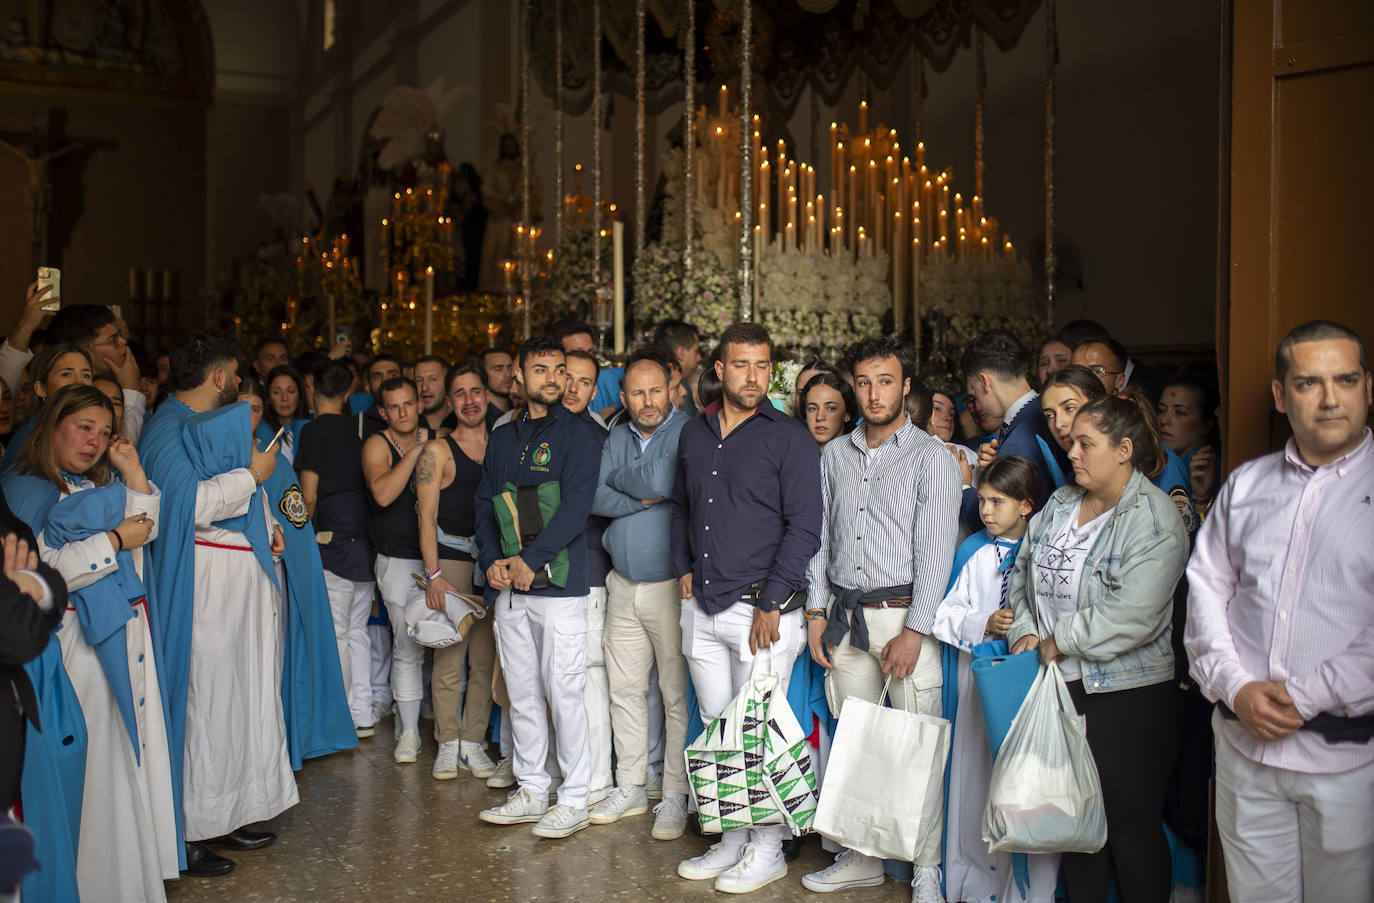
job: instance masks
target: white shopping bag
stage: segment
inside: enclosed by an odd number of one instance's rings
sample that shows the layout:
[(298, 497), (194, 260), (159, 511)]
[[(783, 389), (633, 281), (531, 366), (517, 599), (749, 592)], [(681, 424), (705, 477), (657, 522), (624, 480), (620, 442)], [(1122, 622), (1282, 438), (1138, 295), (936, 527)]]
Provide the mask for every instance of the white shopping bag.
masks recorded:
[(1065, 852), (1091, 853), (1100, 850), (1106, 842), (1107, 827), (1098, 773), (1086, 738), (1086, 719), (1078, 714), (1056, 663), (1041, 668), (1000, 749), (994, 763), (982, 825), (982, 839), (988, 843), (990, 852), (1046, 853)]
[(949, 720), (883, 706), (888, 688), (886, 683), (877, 704), (853, 697), (845, 699), (832, 745), (815, 820), (815, 831), (841, 844), (869, 856), (910, 861), (923, 849), (931, 832), (940, 830), (943, 817), (945, 765), (950, 746), (951, 726)]

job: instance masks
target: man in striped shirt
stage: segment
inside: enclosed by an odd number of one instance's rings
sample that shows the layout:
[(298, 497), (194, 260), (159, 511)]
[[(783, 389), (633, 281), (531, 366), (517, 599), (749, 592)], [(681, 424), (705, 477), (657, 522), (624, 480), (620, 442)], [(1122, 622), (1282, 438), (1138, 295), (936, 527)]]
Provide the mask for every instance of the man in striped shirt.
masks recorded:
[[(823, 518), (820, 549), (808, 565), (808, 636), (812, 657), (829, 671), (832, 706), (851, 696), (877, 702), (886, 677), (895, 678), (889, 692), (893, 704), (909, 711), (940, 715), (942, 674), (939, 643), (929, 633), (952, 567), (961, 498), (959, 468), (942, 443), (911, 422), (904, 409), (915, 365), (910, 351), (891, 338), (879, 337), (860, 342), (853, 354), (854, 387), (865, 422), (856, 430), (827, 444), (821, 459)], [(805, 876), (802, 884), (812, 891), (825, 892), (883, 883), (883, 862), (848, 849), (829, 868)], [(939, 871), (941, 838), (937, 830), (916, 857), (915, 903), (941, 900)]]
[(1286, 414), (1294, 435), (1283, 450), (1241, 465), (1227, 480), (1199, 534), (1188, 572), (1190, 595), (1185, 641), (1193, 674), (1207, 698), (1216, 701), (1216, 814), (1232, 899), (1247, 901), (1374, 900), (1374, 603), (1374, 441), (1366, 424), (1372, 392), (1364, 345), (1352, 330), (1326, 320), (1295, 327), (1278, 345), (1273, 393), (1278, 411)]

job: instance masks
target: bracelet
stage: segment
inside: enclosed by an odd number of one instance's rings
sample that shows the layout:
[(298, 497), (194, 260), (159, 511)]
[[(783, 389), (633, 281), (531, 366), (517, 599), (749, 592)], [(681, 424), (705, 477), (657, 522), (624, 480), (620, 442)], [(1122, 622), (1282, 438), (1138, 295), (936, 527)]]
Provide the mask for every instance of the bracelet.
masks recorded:
[(805, 612), (805, 617), (807, 621), (818, 620), (826, 619), (826, 613), (824, 609), (818, 609), (807, 609)]
[(123, 540), (121, 534), (119, 534), (117, 529), (111, 531), (114, 535), (118, 543), (118, 547), (116, 550), (117, 552), (123, 550), (124, 546)]
[(437, 566), (434, 570), (426, 572), (427, 581), (432, 581), (442, 575), (442, 569)]
[(258, 486), (262, 486), (263, 480), (261, 476), (253, 465), (250, 463), (246, 466), (253, 475)]

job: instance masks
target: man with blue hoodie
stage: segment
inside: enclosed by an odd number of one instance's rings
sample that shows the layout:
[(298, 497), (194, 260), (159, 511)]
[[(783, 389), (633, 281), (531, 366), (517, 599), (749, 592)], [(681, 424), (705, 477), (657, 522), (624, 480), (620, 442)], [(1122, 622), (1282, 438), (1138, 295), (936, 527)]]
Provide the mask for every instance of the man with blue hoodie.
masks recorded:
[[(560, 839), (587, 827), (590, 759), (585, 701), (588, 574), (586, 528), (596, 484), (601, 442), (594, 426), (560, 404), (567, 387), (565, 354), (558, 340), (540, 336), (525, 342), (519, 350), (519, 378), (528, 399), (525, 413), (491, 433), (475, 503), (479, 565), (486, 574), (500, 661), (508, 692), (514, 744), (514, 773), (519, 785), (504, 804), (484, 810), (479, 818), (493, 824), (535, 823), (535, 836)], [(547, 805), (551, 778), (545, 766), (549, 740), (547, 709), (553, 716), (561, 781), (556, 807)]]
[[(669, 361), (654, 349), (644, 349), (628, 358), (620, 397), (629, 419), (612, 430), (604, 448), (592, 513), (612, 519), (602, 538), (614, 566), (606, 579), (608, 599), (604, 645), (611, 700), (611, 718), (618, 763), (616, 789), (590, 812), (592, 824), (610, 824), (621, 818), (647, 812), (649, 803), (646, 791), (649, 714), (645, 688), (655, 663), (665, 711), (666, 747), (672, 751), (684, 748), (686, 736), (686, 662), (682, 652), (681, 603), (671, 559), (671, 498), (678, 460), (678, 437), (689, 417), (674, 408), (669, 395)], [(681, 836), (685, 827), (687, 783), (683, 756), (666, 755), (662, 802), (656, 808), (652, 837), (669, 841)]]

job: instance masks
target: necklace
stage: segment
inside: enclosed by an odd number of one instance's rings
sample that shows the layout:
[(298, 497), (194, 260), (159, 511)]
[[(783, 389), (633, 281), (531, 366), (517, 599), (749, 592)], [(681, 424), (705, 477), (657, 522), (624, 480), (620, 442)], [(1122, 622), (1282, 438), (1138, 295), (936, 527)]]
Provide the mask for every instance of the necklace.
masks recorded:
[[(383, 432), (389, 442), (398, 453), (403, 456), (410, 449), (402, 449), (399, 441), (391, 432), (389, 427)], [(412, 449), (420, 440), (420, 427), (417, 426), (415, 433), (414, 440), (410, 445)]]

